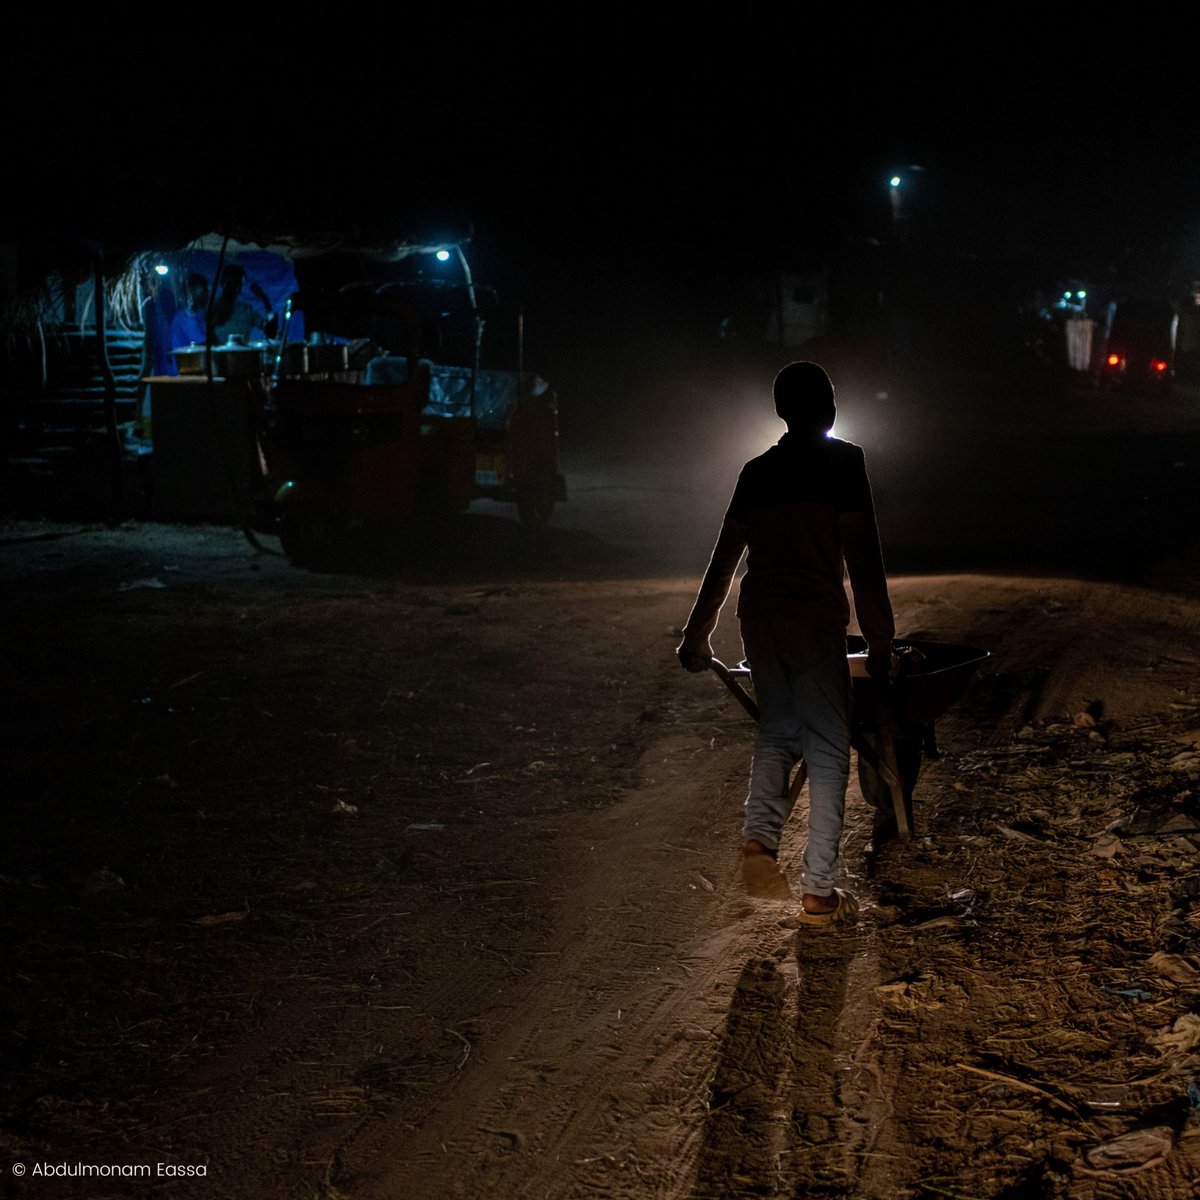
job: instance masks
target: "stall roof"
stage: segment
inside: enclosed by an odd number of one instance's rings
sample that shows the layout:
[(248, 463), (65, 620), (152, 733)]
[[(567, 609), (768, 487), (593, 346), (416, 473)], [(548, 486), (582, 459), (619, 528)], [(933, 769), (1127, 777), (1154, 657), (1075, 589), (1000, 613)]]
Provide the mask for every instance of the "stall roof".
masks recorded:
[(223, 248), (230, 259), (245, 251), (266, 251), (292, 260), (325, 256), (334, 253), (356, 255), (379, 262), (397, 262), (416, 254), (434, 254), (439, 251), (456, 252), (470, 241), (470, 236), (455, 239), (396, 241), (387, 244), (367, 245), (350, 242), (338, 237), (294, 237), (287, 235), (272, 235), (261, 239), (240, 239), (211, 232), (188, 242), (184, 249), (220, 252)]

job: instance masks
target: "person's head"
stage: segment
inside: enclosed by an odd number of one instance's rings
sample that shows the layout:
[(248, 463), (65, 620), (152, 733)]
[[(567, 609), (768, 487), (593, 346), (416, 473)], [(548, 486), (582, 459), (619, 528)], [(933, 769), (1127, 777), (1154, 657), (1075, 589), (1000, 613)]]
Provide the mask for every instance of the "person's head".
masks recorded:
[(209, 296), (208, 281), (206, 276), (197, 272), (188, 273), (185, 285), (186, 289), (187, 305), (193, 311), (197, 311), (207, 306)]
[(232, 264), (225, 267), (222, 275), (221, 288), (223, 294), (235, 297), (239, 295), (243, 287), (246, 273), (244, 268), (236, 264)]
[(805, 361), (795, 361), (784, 367), (776, 376), (773, 386), (773, 394), (777, 415), (786, 422), (790, 430), (798, 432), (825, 433), (832, 428), (836, 414), (833, 384), (824, 369), (816, 363)]

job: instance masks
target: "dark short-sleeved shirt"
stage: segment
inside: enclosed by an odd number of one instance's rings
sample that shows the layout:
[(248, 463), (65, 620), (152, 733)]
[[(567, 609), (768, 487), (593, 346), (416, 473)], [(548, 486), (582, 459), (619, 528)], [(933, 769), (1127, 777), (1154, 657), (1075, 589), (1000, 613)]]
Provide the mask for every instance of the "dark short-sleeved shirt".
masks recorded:
[(874, 513), (863, 451), (856, 445), (832, 437), (805, 443), (788, 434), (776, 445), (743, 467), (726, 516), (744, 529), (748, 551), (747, 568), (739, 599), (738, 617), (781, 616), (796, 613), (836, 621), (844, 632), (850, 614), (843, 584), (843, 548), (837, 518), (846, 512)]
[(797, 643), (812, 647), (813, 654), (843, 642), (851, 615), (843, 578), (848, 570), (860, 628), (871, 645), (885, 648), (895, 635), (864, 452), (855, 444), (830, 437), (799, 438), (790, 433), (763, 454), (744, 464), (686, 629), (688, 634), (708, 638), (715, 625), (743, 552), (749, 552), (736, 615), (742, 620), (786, 621), (795, 627)]

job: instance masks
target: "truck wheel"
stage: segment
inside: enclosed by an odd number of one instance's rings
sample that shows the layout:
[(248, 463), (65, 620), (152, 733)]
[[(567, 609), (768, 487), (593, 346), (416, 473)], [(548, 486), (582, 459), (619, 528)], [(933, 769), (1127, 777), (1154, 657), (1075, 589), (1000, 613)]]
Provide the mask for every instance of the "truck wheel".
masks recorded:
[(325, 506), (313, 503), (285, 505), (280, 521), (279, 532), (281, 547), (292, 565), (303, 567), (317, 566), (328, 560), (336, 544), (340, 523), (334, 513)]
[(555, 505), (556, 497), (553, 486), (548, 480), (529, 484), (519, 490), (516, 501), (518, 514), (521, 523), (530, 529), (541, 529), (549, 525)]

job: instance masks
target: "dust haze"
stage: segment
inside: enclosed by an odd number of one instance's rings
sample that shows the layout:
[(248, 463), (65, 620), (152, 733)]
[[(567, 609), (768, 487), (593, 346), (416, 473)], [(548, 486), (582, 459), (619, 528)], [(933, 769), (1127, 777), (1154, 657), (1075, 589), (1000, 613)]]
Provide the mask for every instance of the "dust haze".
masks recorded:
[(701, 575), (742, 462), (772, 445), (786, 429), (773, 412), (770, 389), (774, 373), (791, 358), (809, 358), (827, 367), (836, 385), (838, 412), (833, 434), (864, 446), (890, 572), (991, 568), (1135, 578), (1155, 564), (1186, 556), (1191, 542), (1200, 462), (1200, 389), (1178, 386), (1167, 396), (1147, 396), (1099, 390), (1086, 378), (1026, 377), (1003, 364), (960, 363), (934, 349), (921, 356), (864, 352), (834, 344), (750, 352), (717, 344), (699, 353), (655, 346), (653, 361), (617, 363), (601, 384), (595, 376), (560, 381), (561, 446), (570, 499), (555, 514), (558, 529), (590, 532), (630, 554), (630, 569)]

